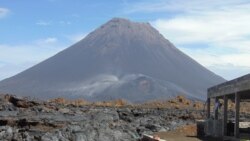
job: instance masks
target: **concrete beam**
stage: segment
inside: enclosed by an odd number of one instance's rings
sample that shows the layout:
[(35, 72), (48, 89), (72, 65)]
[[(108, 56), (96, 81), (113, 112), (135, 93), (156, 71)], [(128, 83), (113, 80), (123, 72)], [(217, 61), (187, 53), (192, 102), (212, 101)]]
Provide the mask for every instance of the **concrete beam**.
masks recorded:
[(226, 82), (215, 86), (208, 89), (208, 98), (221, 97), (225, 95), (227, 95), (234, 94), (235, 90), (236, 87), (238, 90), (238, 92), (250, 90), (250, 74), (247, 75), (243, 76), (239, 78), (229, 81)]

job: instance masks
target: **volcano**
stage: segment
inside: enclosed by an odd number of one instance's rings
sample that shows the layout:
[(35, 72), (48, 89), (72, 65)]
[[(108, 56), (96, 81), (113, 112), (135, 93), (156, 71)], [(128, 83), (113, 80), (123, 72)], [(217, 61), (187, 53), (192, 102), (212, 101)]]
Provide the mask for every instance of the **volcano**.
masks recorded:
[(133, 22), (129, 20), (120, 18), (113, 18), (80, 41), (68, 48), (40, 63), (16, 75), (0, 82), (0, 92), (14, 94), (20, 96), (29, 96), (44, 99), (48, 99), (57, 97), (76, 98), (82, 98), (93, 101), (103, 100), (124, 99), (132, 102), (136, 102), (157, 99), (168, 99), (180, 95), (195, 99), (205, 99), (207, 88), (225, 81), (224, 79), (205, 68), (176, 48), (171, 42), (166, 39), (155, 29), (148, 23), (143, 23)]

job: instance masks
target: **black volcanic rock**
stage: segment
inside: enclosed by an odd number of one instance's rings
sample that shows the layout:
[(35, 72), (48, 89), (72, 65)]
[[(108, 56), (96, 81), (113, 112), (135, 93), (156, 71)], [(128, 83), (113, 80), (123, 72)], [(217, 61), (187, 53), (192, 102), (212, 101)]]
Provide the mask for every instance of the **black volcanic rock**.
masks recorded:
[[(204, 115), (202, 111), (189, 109), (184, 109), (180, 110), (164, 108), (147, 108), (125, 105), (120, 107), (110, 106), (104, 106), (84, 105), (78, 106), (66, 105), (53, 102), (37, 101), (15, 97), (7, 95), (0, 95), (0, 141), (139, 141), (142, 134), (154, 134), (154, 132), (171, 131), (179, 127), (192, 124), (195, 122), (193, 115)], [(24, 108), (16, 105), (8, 101), (8, 98), (12, 98), (31, 103), (39, 103), (36, 105)], [(13, 107), (11, 110), (1, 107)], [(184, 114), (187, 118), (183, 119)]]
[(163, 99), (172, 97), (178, 95), (185, 95), (192, 98), (204, 99), (206, 96), (206, 89), (225, 80), (205, 68), (179, 50), (148, 23), (140, 23), (132, 22), (126, 19), (114, 18), (91, 33), (82, 40), (52, 57), (26, 70), (21, 73), (0, 82), (0, 92), (11, 93), (22, 96), (30, 96), (45, 99), (61, 96), (72, 98), (77, 98), (82, 97), (89, 100), (108, 100), (120, 98), (126, 99), (132, 101), (142, 101), (154, 99)]

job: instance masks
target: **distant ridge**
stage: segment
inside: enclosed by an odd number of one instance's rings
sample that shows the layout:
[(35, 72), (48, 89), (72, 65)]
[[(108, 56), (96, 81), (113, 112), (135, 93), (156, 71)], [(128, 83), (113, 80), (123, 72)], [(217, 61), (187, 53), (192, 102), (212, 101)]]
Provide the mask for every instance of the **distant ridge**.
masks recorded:
[(80, 41), (50, 58), (10, 78), (4, 80), (0, 82), (0, 92), (5, 93), (10, 93), (22, 96), (30, 96), (45, 99), (58, 97), (77, 98), (83, 98), (94, 101), (100, 100), (125, 99), (134, 102), (156, 99), (165, 99), (172, 98), (178, 95), (184, 95), (190, 98), (199, 99), (205, 99), (206, 95), (206, 89), (212, 86), (225, 81), (223, 78), (211, 72), (183, 53), (179, 50), (148, 23), (131, 22), (130, 20), (119, 18), (113, 18)]

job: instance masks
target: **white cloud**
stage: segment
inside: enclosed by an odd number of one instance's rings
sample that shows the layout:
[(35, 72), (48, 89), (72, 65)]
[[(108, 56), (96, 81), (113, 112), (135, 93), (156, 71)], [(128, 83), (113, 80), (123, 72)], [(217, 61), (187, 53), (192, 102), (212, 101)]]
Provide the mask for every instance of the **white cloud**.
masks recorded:
[(248, 4), (249, 2), (249, 0), (229, 0), (225, 1), (211, 0), (185, 0), (153, 0), (155, 1), (150, 0), (146, 0), (142, 2), (126, 3), (127, 2), (124, 3), (125, 7), (123, 12), (126, 13), (134, 13), (138, 12), (142, 13), (146, 13), (167, 12), (184, 12), (189, 13), (202, 11), (214, 9), (215, 10), (228, 8), (228, 6), (231, 6), (241, 4)]
[(222, 75), (226, 78), (236, 78), (243, 75), (248, 74), (250, 71), (250, 67), (240, 67), (240, 70), (238, 66), (235, 66), (231, 64), (225, 64), (223, 65), (217, 65), (209, 66), (208, 68), (213, 71), (216, 72), (217, 72), (218, 75)]
[(70, 25), (72, 23), (69, 21), (59, 21), (58, 23), (61, 25)]
[(0, 6), (0, 19), (7, 16), (9, 14), (10, 10), (6, 8), (1, 8)]
[(69, 46), (69, 45), (78, 41), (82, 39), (87, 35), (79, 32), (78, 34), (74, 34), (69, 36), (64, 37), (69, 40), (71, 41), (69, 42), (67, 41), (63, 43), (59, 39), (55, 37), (51, 37), (40, 39), (35, 40), (25, 44), (11, 45), (0, 44), (0, 81), (5, 78), (7, 78), (12, 76), (46, 59), (50, 57)]
[(36, 22), (36, 25), (43, 26), (48, 26), (52, 24), (51, 22), (45, 21), (40, 21)]
[(80, 18), (80, 15), (78, 14), (72, 14), (71, 17), (78, 18)]
[(34, 65), (35, 64), (37, 63), (31, 62), (25, 62), (27, 63), (19, 64), (14, 64), (4, 63), (1, 65), (0, 66), (0, 82), (3, 79), (10, 77), (30, 67)]
[[(250, 14), (249, 16), (250, 9), (242, 9), (234, 10), (230, 10), (213, 12), (206, 11), (204, 12), (189, 14), (177, 16), (171, 19), (159, 19), (151, 23), (155, 26), (155, 27), (159, 29), (162, 33), (170, 38), (172, 38), (179, 44), (183, 44), (196, 42), (209, 43), (222, 43), (226, 41), (242, 41), (246, 42), (250, 35), (250, 27), (248, 26), (250, 23)], [(249, 7), (250, 8), (250, 4)]]
[(53, 44), (58, 42), (58, 39), (54, 37), (47, 37), (49, 38), (41, 39), (37, 40), (36, 43), (41, 44)]
[(48, 38), (44, 39), (40, 39), (27, 44), (17, 45), (6, 45), (0, 44), (0, 80), (14, 75), (48, 58), (67, 47), (69, 45), (63, 45), (58, 43), (56, 38)]
[(79, 34), (75, 34), (66, 36), (71, 42), (75, 43), (81, 40), (86, 37), (87, 34), (85, 33), (77, 33)]
[(192, 0), (188, 1), (184, 0), (177, 0), (161, 1), (137, 3), (128, 7), (129, 11), (128, 13), (139, 12), (162, 12), (167, 14), (171, 13), (170, 18), (160, 18), (151, 22), (151, 24), (161, 32), (164, 36), (175, 44), (183, 51), (196, 60), (213, 71), (228, 79), (232, 79), (250, 71), (250, 63), (249, 65), (250, 56), (250, 2), (246, 0), (237, 0), (239, 1), (231, 0), (224, 1), (212, 0), (206, 0), (202, 1), (198, 0)]
[(69, 21), (62, 21), (64, 20), (58, 21), (45, 21), (41, 20), (37, 22), (36, 21), (36, 25), (42, 26), (46, 26), (59, 25), (70, 25), (73, 24)]
[(250, 62), (249, 64), (250, 57), (250, 53), (244, 52), (246, 53), (239, 53), (235, 52), (229, 53), (219, 53), (217, 54), (216, 50), (217, 50), (216, 48), (196, 49), (184, 48), (180, 48), (182, 51), (188, 54), (193, 58), (196, 60), (198, 60), (200, 63), (205, 65), (209, 67), (218, 66), (229, 66), (229, 65), (237, 67), (240, 69), (241, 68), (249, 68), (250, 70)]
[(55, 2), (59, 0), (57, 0), (46, 0), (50, 2)]

